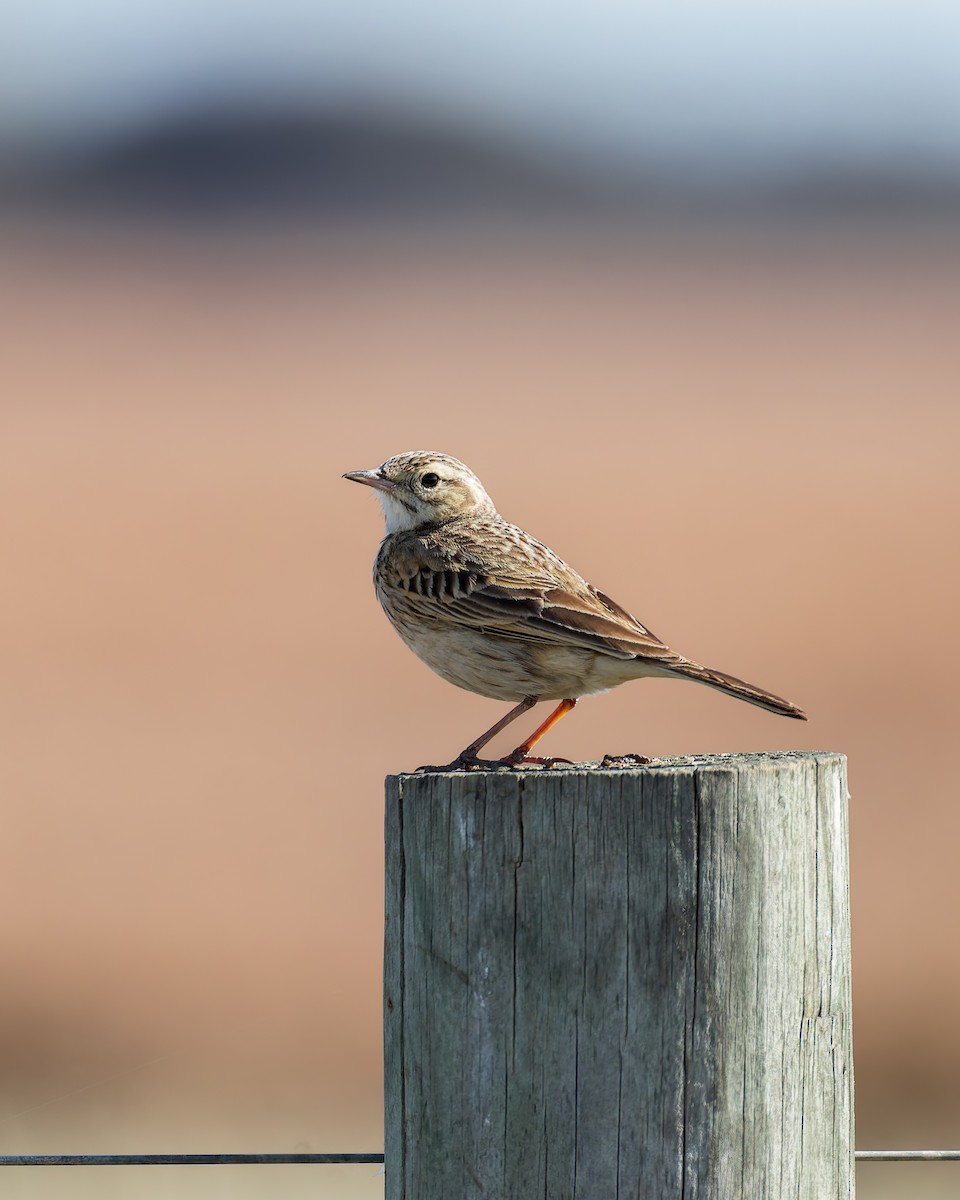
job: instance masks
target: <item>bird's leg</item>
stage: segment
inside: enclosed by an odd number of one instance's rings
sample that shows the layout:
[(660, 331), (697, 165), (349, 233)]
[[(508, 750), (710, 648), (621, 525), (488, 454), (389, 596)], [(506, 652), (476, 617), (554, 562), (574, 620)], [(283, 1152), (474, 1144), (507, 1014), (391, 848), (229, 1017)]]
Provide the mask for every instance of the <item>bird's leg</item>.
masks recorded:
[(450, 770), (488, 765), (499, 765), (496, 759), (488, 764), (478, 758), (479, 751), (500, 732), (537, 703), (539, 697), (527, 696), (504, 716), (460, 753), (458, 757), (451, 763), (441, 767), (423, 766), (417, 771), (430, 772), (442, 772)]
[(459, 756), (460, 760), (468, 761), (476, 759), (479, 752), (486, 745), (500, 732), (537, 703), (539, 697), (533, 696), (527, 696), (489, 729), (466, 748)]
[(575, 698), (562, 699), (558, 706), (534, 732), (502, 761), (514, 765), (526, 762), (540, 763), (547, 765), (556, 762), (569, 762), (570, 760), (555, 758), (547, 759), (532, 757), (528, 753), (534, 746), (558, 721), (575, 707), (578, 702)]

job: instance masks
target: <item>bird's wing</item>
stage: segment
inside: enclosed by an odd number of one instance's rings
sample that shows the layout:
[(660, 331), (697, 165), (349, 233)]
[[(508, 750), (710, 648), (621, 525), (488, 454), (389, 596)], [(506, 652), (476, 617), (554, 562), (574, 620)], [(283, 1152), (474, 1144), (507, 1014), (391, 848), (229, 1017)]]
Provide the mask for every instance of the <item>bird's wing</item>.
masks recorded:
[(625, 660), (639, 656), (671, 665), (680, 658), (623, 608), (588, 583), (548, 549), (524, 534), (523, 551), (511, 543), (508, 553), (493, 553), (488, 538), (468, 545), (459, 538), (453, 552), (445, 545), (412, 540), (403, 554), (392, 553), (393, 578), (383, 582), (404, 593), (404, 603), (426, 621), (450, 622), (522, 641), (574, 645)]

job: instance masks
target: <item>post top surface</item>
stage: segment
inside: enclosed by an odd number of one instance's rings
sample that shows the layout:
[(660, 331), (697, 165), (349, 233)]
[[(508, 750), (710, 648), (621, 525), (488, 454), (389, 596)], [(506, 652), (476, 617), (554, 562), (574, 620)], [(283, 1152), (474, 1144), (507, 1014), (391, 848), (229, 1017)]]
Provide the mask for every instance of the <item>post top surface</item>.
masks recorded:
[(721, 753), (667, 756), (646, 762), (630, 761), (635, 755), (608, 755), (602, 760), (593, 762), (559, 763), (549, 766), (536, 764), (475, 769), (460, 769), (426, 773), (413, 771), (397, 772), (387, 777), (391, 780), (473, 777), (491, 778), (498, 777), (538, 778), (544, 776), (584, 776), (594, 778), (609, 775), (648, 775), (671, 771), (696, 772), (715, 770), (751, 769), (812, 763), (845, 762), (845, 756), (839, 752), (822, 750), (789, 750), (783, 751)]

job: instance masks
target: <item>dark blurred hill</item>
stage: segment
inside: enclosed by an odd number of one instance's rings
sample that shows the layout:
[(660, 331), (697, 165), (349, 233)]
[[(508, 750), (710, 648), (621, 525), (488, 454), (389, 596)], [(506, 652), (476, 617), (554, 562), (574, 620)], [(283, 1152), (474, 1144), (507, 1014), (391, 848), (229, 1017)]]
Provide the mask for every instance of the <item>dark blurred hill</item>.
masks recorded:
[(960, 218), (960, 176), (943, 170), (803, 162), (790, 171), (732, 164), (704, 171), (678, 171), (650, 165), (627, 173), (569, 157), (564, 158), (466, 126), (380, 111), (244, 113), (202, 111), (169, 119), (45, 165), (0, 176), (0, 195), (9, 207), (39, 211), (100, 213), (182, 220), (292, 220), (306, 222), (345, 218), (402, 219), (557, 214), (597, 216), (755, 214), (812, 217), (852, 214)]
[(590, 201), (592, 190), (576, 173), (472, 130), (381, 114), (343, 113), (224, 114), (200, 113), (160, 123), (43, 171), (21, 172), (5, 189), (14, 200), (31, 200), (59, 206), (102, 208), (174, 217), (290, 215), (299, 218), (349, 216), (410, 216), (428, 213), (580, 206)]

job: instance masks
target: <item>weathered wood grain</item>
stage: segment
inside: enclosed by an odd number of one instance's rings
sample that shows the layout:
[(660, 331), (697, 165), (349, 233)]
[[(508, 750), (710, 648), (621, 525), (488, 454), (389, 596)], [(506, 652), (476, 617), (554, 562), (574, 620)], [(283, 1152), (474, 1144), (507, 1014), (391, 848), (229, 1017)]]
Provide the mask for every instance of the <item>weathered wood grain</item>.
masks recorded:
[(839, 754), (809, 753), (676, 759), (632, 769), (392, 776), (386, 783), (387, 872), (385, 966), (386, 1189), (387, 1200), (740, 1200), (845, 1200), (853, 1194), (852, 1066), (845, 761)]

